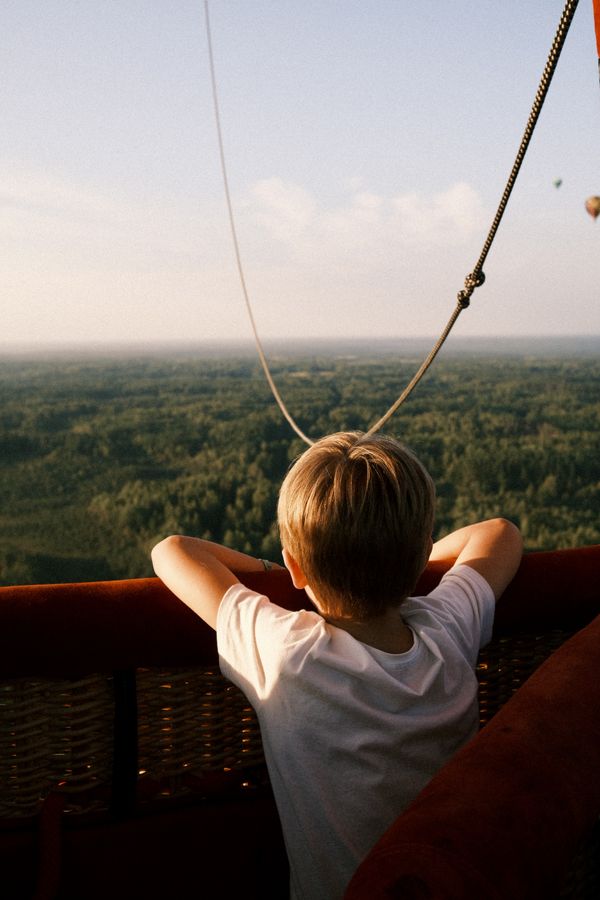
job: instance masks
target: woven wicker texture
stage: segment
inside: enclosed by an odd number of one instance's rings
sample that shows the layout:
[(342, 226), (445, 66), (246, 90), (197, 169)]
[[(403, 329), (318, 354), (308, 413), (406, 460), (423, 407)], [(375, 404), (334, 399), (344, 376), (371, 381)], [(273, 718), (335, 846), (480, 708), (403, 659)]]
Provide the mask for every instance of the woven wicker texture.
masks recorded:
[(76, 681), (31, 680), (21, 679), (0, 684), (0, 818), (29, 817), (37, 812), (44, 797), (54, 788), (65, 794), (65, 810), (74, 811), (105, 805), (93, 795), (111, 782), (112, 769), (114, 704), (111, 677), (95, 675)]
[(477, 674), (479, 681), (479, 693), (480, 723), (482, 728), (549, 655), (572, 635), (567, 632), (557, 629), (543, 634), (517, 634), (492, 641), (479, 655)]
[[(25, 818), (36, 814), (48, 793), (57, 790), (65, 794), (65, 810), (72, 814), (109, 807), (112, 772), (114, 701), (111, 676), (95, 675), (77, 681), (20, 679), (0, 685), (0, 818)], [(216, 667), (189, 669), (138, 669), (137, 679), (139, 793), (144, 799), (178, 796), (196, 788), (195, 780), (207, 773), (230, 771), (251, 772), (265, 765), (256, 715), (243, 694), (222, 676)], [(478, 667), (481, 724), (485, 724), (553, 650), (570, 636), (566, 632), (556, 631), (538, 635), (522, 634), (495, 640), (481, 653)]]
[(178, 670), (138, 670), (137, 681), (138, 711), (138, 757), (140, 784), (146, 781), (158, 781), (163, 795), (178, 794), (190, 784), (190, 775), (199, 776), (206, 772), (249, 769), (265, 763), (256, 714), (242, 693), (221, 676), (217, 668)]

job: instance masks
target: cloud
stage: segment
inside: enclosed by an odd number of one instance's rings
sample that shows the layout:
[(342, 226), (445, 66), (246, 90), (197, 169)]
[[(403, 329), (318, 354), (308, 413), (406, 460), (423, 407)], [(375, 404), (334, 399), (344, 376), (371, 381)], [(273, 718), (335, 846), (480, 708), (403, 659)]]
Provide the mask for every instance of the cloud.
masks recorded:
[(335, 201), (318, 198), (302, 186), (280, 178), (268, 178), (252, 184), (241, 201), (233, 200), (246, 279), (261, 333), (321, 334), (370, 328), (384, 334), (391, 323), (403, 332), (434, 333), (450, 307), (469, 269), (485, 224), (483, 202), (473, 187), (462, 181), (435, 193), (415, 192), (387, 195), (371, 190), (365, 180), (348, 181)]
[(477, 192), (468, 183), (458, 183), (437, 194), (410, 193), (385, 196), (365, 190), (361, 184), (350, 185), (346, 195), (337, 205), (326, 206), (299, 185), (275, 177), (255, 183), (241, 206), (243, 231), (253, 234), (255, 245), (267, 240), (273, 253), (273, 240), (298, 262), (317, 259), (329, 261), (353, 255), (362, 266), (370, 261), (379, 266), (382, 247), (411, 250), (432, 248), (440, 244), (455, 247), (465, 243), (477, 230), (481, 230), (484, 220), (483, 204)]
[(56, 175), (33, 169), (25, 169), (5, 162), (0, 168), (0, 203), (3, 209), (10, 208), (25, 211), (35, 211), (42, 213), (55, 214), (59, 212), (71, 215), (90, 214), (105, 214), (113, 208), (113, 203), (102, 194), (91, 189), (78, 186)]
[(201, 261), (216, 238), (223, 239), (226, 233), (222, 210), (216, 204), (158, 195), (128, 196), (116, 187), (98, 188), (66, 179), (56, 174), (5, 163), (0, 165), (0, 233), (5, 247), (11, 248), (9, 264), (21, 266), (32, 256), (54, 269), (64, 267), (86, 269), (154, 269), (159, 263), (168, 268)]
[[(77, 339), (104, 339), (135, 334), (136, 339), (250, 335), (235, 267), (224, 202), (156, 193), (138, 197), (105, 185), (84, 184), (53, 173), (0, 163), (0, 235), (5, 249), (4, 286), (9, 308), (4, 340), (42, 340), (65, 335)], [(467, 184), (456, 184), (437, 194), (412, 193), (383, 196), (361, 181), (349, 182), (336, 202), (324, 201), (298, 184), (278, 178), (260, 180), (234, 201), (243, 262), (261, 335), (347, 333), (370, 327), (383, 332), (390, 326), (389, 309), (394, 309), (392, 322), (400, 329), (435, 330), (449, 300), (443, 257), (462, 245), (480, 225), (483, 207), (477, 193)], [(403, 296), (411, 299), (409, 319), (399, 322)]]
[(454, 245), (462, 243), (480, 229), (484, 222), (484, 215), (483, 205), (477, 192), (465, 182), (460, 182), (441, 192), (428, 197), (414, 193), (394, 197), (391, 202), (396, 214), (394, 223), (400, 228), (403, 238), (421, 242), (435, 242), (442, 239)]
[(245, 325), (243, 308), (231, 302), (237, 289), (222, 204), (156, 194), (140, 197), (104, 185), (100, 188), (48, 172), (0, 162), (0, 237), (3, 247), (3, 284), (5, 307), (2, 342), (22, 342), (56, 340), (166, 339), (196, 334), (200, 337), (218, 335), (220, 330), (240, 331)]
[(304, 188), (277, 178), (260, 180), (253, 186), (250, 199), (245, 202), (246, 210), (274, 237), (282, 241), (292, 240), (312, 227), (318, 212), (317, 202)]
[[(0, 166), (0, 231), (5, 247), (11, 247), (13, 260), (24, 260), (30, 252), (39, 254), (39, 258), (62, 267), (68, 257), (71, 266), (155, 268), (158, 261), (165, 266), (215, 264), (230, 250), (224, 204), (179, 197), (129, 197), (115, 190), (77, 183), (56, 174), (5, 163)], [(438, 246), (457, 247), (482, 226), (482, 203), (476, 191), (466, 183), (458, 183), (435, 195), (412, 193), (384, 196), (371, 191), (361, 182), (350, 183), (338, 203), (325, 203), (300, 185), (275, 177), (255, 182), (241, 200), (234, 198), (240, 239), (248, 263), (303, 266), (310, 270), (317, 266), (356, 265), (363, 271), (380, 265), (383, 258), (405, 251), (412, 253)]]

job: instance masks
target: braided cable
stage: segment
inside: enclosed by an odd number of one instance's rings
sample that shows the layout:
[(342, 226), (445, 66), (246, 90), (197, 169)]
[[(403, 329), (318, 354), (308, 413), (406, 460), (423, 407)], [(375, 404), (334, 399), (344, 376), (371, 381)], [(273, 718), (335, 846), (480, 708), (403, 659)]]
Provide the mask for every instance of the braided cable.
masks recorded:
[(536, 125), (559, 59), (564, 43), (578, 5), (579, 0), (567, 0), (561, 16), (545, 67), (542, 74), (532, 107), (516, 157), (494, 219), (479, 258), (471, 275), (476, 276), (480, 274), (506, 207), (518, 175)]
[[(380, 429), (406, 400), (428, 370), (445, 342), (462, 310), (468, 307), (474, 290), (485, 282), (483, 267), (509, 200), (536, 125), (552, 79), (579, 0), (566, 0), (533, 103), (520, 145), (497, 210), (480, 255), (471, 273), (465, 277), (464, 289), (457, 293), (457, 304), (438, 340), (411, 380), (399, 396), (379, 420), (369, 428), (367, 435), (372, 435)], [(209, 0), (204, 0), (206, 29), (214, 111), (224, 189), (233, 244), (240, 283), (259, 358), (270, 389), (282, 413), (296, 434), (310, 447), (315, 443), (298, 426), (283, 400), (275, 383), (261, 343), (251, 305), (242, 263), (229, 186), (222, 134), (209, 14)]]
[(382, 428), (385, 423), (389, 420), (412, 392), (434, 360), (444, 343), (463, 308), (460, 303), (458, 303), (438, 340), (411, 380), (400, 395), (379, 420), (374, 423), (365, 435), (369, 436), (375, 433)]
[(539, 84), (520, 145), (495, 216), (485, 241), (479, 258), (471, 273), (465, 277), (465, 287), (457, 295), (458, 303), (438, 341), (404, 390), (383, 416), (373, 424), (366, 434), (370, 435), (380, 430), (409, 396), (425, 374), (439, 352), (463, 309), (468, 308), (473, 291), (485, 282), (483, 266), (491, 247), (511, 194), (536, 125), (554, 73), (579, 0), (567, 0), (560, 19)]

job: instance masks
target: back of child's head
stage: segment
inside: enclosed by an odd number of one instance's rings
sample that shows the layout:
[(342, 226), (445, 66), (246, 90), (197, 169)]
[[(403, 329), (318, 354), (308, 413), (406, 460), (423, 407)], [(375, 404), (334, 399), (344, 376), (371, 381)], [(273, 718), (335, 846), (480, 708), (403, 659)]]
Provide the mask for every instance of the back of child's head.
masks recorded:
[(288, 472), (280, 490), (278, 513), (281, 542), (298, 563), (325, 612), (332, 617), (365, 620), (379, 615), (411, 593), (427, 561), (433, 524), (435, 492), (431, 477), (413, 453), (393, 438), (381, 435), (366, 436), (358, 432), (341, 432), (319, 440), (299, 457)]

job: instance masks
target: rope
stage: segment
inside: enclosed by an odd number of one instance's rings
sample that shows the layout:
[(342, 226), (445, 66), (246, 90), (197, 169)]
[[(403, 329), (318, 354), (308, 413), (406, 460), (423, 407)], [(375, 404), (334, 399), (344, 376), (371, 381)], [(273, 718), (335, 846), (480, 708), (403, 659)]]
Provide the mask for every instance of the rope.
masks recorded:
[[(560, 19), (540, 81), (517, 154), (495, 216), (478, 259), (472, 271), (465, 279), (465, 288), (457, 293), (457, 305), (433, 348), (404, 390), (379, 420), (368, 430), (367, 435), (373, 435), (386, 423), (409, 396), (427, 371), (445, 342), (461, 312), (469, 306), (471, 297), (475, 289), (485, 282), (483, 266), (491, 247), (511, 194), (536, 125), (552, 79), (579, 0), (567, 0)], [(206, 28), (214, 110), (222, 174), (231, 232), (240, 282), (260, 361), (271, 391), (282, 413), (296, 434), (309, 446), (315, 443), (299, 427), (282, 399), (272, 376), (257, 329), (250, 301), (243, 269), (229, 187), (222, 134), (209, 15), (209, 0), (204, 0)], [(594, 0), (595, 9), (600, 0)]]
[(553, 76), (568, 32), (578, 5), (579, 0), (567, 0), (561, 16), (545, 67), (543, 71), (522, 140), (497, 211), (480, 256), (471, 275), (476, 276), (482, 274), (482, 268), (493, 241), (513, 188), (535, 127)]
[(553, 42), (540, 81), (517, 154), (495, 216), (474, 269), (465, 279), (465, 288), (457, 294), (458, 303), (438, 341), (413, 378), (398, 398), (381, 418), (367, 431), (368, 436), (375, 433), (388, 421), (417, 385), (439, 352), (462, 310), (468, 307), (474, 290), (485, 282), (483, 267), (507, 205), (540, 114), (579, 0), (567, 0), (561, 16)]
[(214, 109), (222, 174), (231, 232), (240, 282), (259, 357), (263, 370), (272, 393), (282, 413), (294, 431), (308, 445), (315, 443), (300, 428), (288, 410), (281, 396), (273, 379), (261, 342), (251, 306), (242, 264), (229, 186), (222, 133), (212, 43), (208, 0), (205, 0), (205, 16)]

